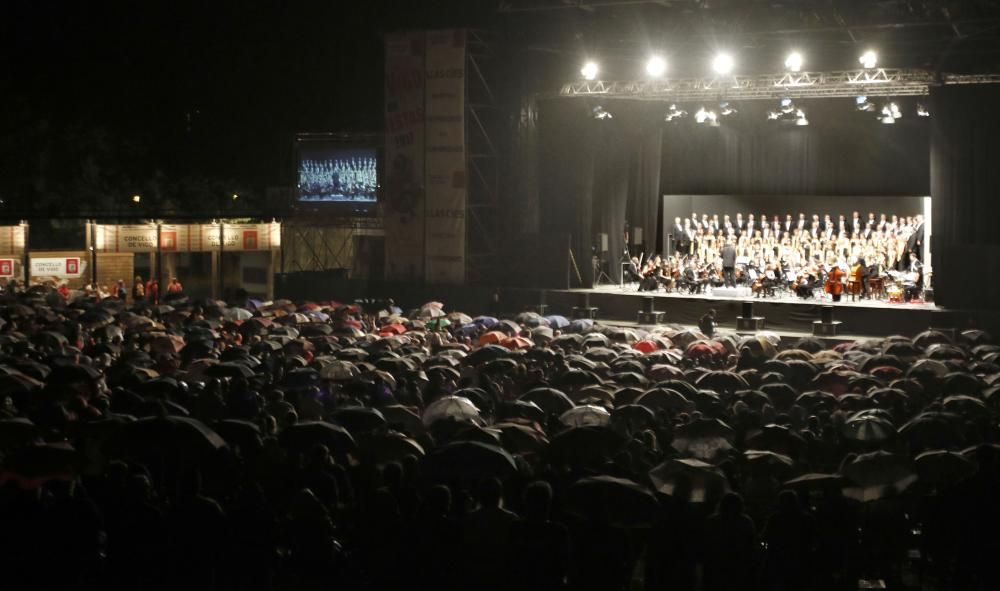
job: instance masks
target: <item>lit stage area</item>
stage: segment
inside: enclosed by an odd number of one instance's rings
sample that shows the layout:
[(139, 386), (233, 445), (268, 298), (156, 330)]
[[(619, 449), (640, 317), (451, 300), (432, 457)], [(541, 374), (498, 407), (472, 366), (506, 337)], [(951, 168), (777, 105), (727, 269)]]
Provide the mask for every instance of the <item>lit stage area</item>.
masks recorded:
[[(988, 157), (997, 141), (1000, 117), (981, 118), (991, 102), (1000, 101), (1000, 87), (991, 80), (930, 79), (919, 72), (873, 69), (794, 78), (780, 77), (614, 82), (586, 81), (566, 85), (559, 93), (533, 97), (531, 116), (524, 120), (521, 161), (526, 167), (521, 179), (524, 231), (512, 237), (504, 254), (506, 274), (499, 284), (514, 288), (528, 307), (544, 293), (559, 310), (576, 307), (585, 293), (603, 317), (634, 321), (648, 294), (670, 322), (693, 324), (709, 307), (715, 307), (722, 321), (734, 321), (744, 300), (752, 301), (768, 327), (793, 326), (806, 331), (828, 301), (824, 286), (839, 283), (844, 294), (833, 309), (846, 331), (862, 335), (915, 334), (931, 326), (964, 328), (971, 319), (994, 326), (996, 302), (1000, 300), (1000, 252), (995, 237), (1000, 210), (992, 197), (995, 180)], [(723, 245), (731, 241), (736, 249), (736, 281), (749, 288), (760, 275), (786, 287), (757, 300), (747, 291), (663, 290), (667, 282), (692, 278), (722, 285)], [(618, 287), (630, 270), (648, 278), (644, 263), (658, 255), (664, 262), (649, 294)], [(804, 290), (820, 297), (802, 300), (787, 289), (791, 280), (812, 276)], [(853, 300), (851, 293), (869, 288), (876, 299)]]

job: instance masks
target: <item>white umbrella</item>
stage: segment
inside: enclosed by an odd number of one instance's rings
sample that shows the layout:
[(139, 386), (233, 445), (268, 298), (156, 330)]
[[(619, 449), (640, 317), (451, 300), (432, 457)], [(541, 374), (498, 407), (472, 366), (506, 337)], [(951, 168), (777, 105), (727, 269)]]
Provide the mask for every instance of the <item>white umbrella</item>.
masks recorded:
[(425, 425), (430, 425), (439, 420), (446, 419), (452, 419), (462, 421), (469, 421), (478, 423), (480, 418), (479, 410), (468, 398), (457, 396), (446, 396), (437, 400), (428, 406), (424, 411), (422, 419)]

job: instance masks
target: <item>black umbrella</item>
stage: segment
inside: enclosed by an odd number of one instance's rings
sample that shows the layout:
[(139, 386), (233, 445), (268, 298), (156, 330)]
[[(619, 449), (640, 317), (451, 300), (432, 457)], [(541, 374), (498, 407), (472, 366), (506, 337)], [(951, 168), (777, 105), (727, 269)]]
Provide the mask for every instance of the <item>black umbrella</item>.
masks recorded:
[(225, 440), (202, 422), (192, 418), (179, 416), (145, 418), (123, 424), (120, 431), (122, 449), (126, 454), (137, 453), (145, 453), (158, 454), (176, 453), (183, 457), (194, 460), (204, 457), (226, 445)]
[(569, 513), (603, 524), (628, 528), (649, 526), (658, 514), (658, 503), (653, 493), (649, 489), (630, 480), (604, 475), (580, 479), (567, 490), (566, 509)]
[(383, 414), (377, 409), (359, 406), (341, 407), (334, 412), (331, 418), (331, 422), (342, 426), (348, 430), (352, 435), (358, 436), (365, 433), (369, 433), (384, 428), (387, 424), (386, 420)]
[(36, 488), (46, 481), (56, 479), (72, 479), (81, 467), (83, 459), (74, 447), (66, 443), (52, 443), (21, 447), (4, 460), (0, 477), (0, 485), (10, 481), (17, 482), (21, 488), (30, 489)]
[(503, 480), (515, 474), (517, 470), (516, 462), (508, 452), (499, 446), (473, 441), (460, 441), (450, 443), (425, 456), (423, 462), (424, 474), (432, 481), (450, 482), (453, 478), (459, 478), (474, 482), (486, 477), (497, 477)]
[(516, 400), (502, 403), (497, 407), (497, 415), (500, 420), (515, 419), (523, 419), (544, 424), (547, 415), (543, 409), (533, 402), (525, 400)]
[(599, 465), (616, 454), (625, 443), (624, 439), (612, 430), (604, 427), (575, 427), (561, 432), (550, 439), (548, 455), (553, 462), (574, 465)]
[(611, 413), (611, 426), (624, 429), (628, 433), (636, 433), (644, 429), (655, 426), (655, 415), (653, 411), (646, 407), (635, 404), (627, 404), (615, 408)]
[(493, 427), (500, 431), (500, 438), (503, 448), (513, 454), (534, 453), (539, 453), (545, 450), (549, 442), (544, 433), (535, 427), (519, 423), (506, 422), (508, 423), (498, 423)]
[(394, 432), (388, 432), (383, 434), (373, 436), (364, 440), (361, 447), (361, 451), (364, 456), (377, 464), (381, 464), (396, 461), (400, 461), (409, 456), (422, 457), (426, 454), (422, 446), (414, 440), (400, 433)]
[(213, 430), (217, 433), (229, 444), (241, 447), (244, 451), (258, 448), (262, 445), (261, 438), (261, 430), (257, 425), (249, 421), (234, 419), (227, 419), (216, 422), (212, 426)]
[(357, 446), (354, 439), (346, 429), (338, 425), (322, 421), (303, 421), (285, 428), (280, 435), (280, 439), (286, 446), (299, 451), (306, 451), (317, 445), (326, 445), (332, 452), (343, 453), (352, 453), (357, 451)]
[(0, 420), (0, 450), (6, 450), (24, 445), (32, 441), (37, 436), (37, 430), (35, 424), (27, 418), (18, 418)]
[(666, 410), (674, 412), (685, 412), (691, 409), (692, 405), (688, 398), (675, 390), (658, 387), (647, 391), (635, 401), (635, 404), (646, 407), (655, 412), (659, 410)]
[(694, 458), (669, 459), (650, 470), (649, 475), (651, 481), (658, 492), (672, 496), (679, 492), (683, 492), (691, 502), (702, 503), (720, 496), (728, 487), (728, 483), (722, 471), (717, 467)]
[(560, 390), (552, 388), (535, 388), (522, 395), (518, 400), (534, 403), (546, 413), (559, 415), (574, 407), (573, 402)]
[(800, 452), (805, 442), (802, 437), (781, 425), (770, 424), (765, 426), (757, 433), (747, 439), (746, 444), (748, 448), (771, 451), (795, 458), (799, 457)]
[(227, 377), (239, 377), (248, 378), (253, 376), (254, 372), (244, 364), (236, 362), (226, 362), (212, 365), (208, 367), (204, 370), (203, 374), (208, 377), (222, 378)]

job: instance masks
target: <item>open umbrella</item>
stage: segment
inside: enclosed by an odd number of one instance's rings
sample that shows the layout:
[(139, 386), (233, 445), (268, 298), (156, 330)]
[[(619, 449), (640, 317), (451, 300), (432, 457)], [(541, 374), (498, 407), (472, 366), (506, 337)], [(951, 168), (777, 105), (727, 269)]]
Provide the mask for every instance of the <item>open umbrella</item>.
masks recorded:
[(644, 392), (634, 403), (645, 407), (655, 412), (659, 410), (664, 410), (672, 412), (684, 412), (691, 409), (692, 403), (683, 395), (675, 390), (657, 387)]
[(917, 455), (913, 462), (920, 482), (933, 487), (945, 487), (953, 485), (972, 475), (977, 470), (974, 462), (958, 452), (942, 450), (932, 450)]
[(422, 457), (426, 454), (422, 446), (414, 440), (400, 433), (394, 432), (390, 432), (365, 439), (361, 446), (362, 453), (377, 464), (382, 464), (394, 461), (400, 461), (409, 456)]
[(409, 407), (401, 405), (380, 406), (379, 410), (383, 416), (389, 428), (414, 436), (424, 432), (425, 428), (420, 416), (416, 411)]
[(323, 421), (302, 421), (285, 428), (280, 435), (280, 439), (287, 447), (299, 451), (307, 451), (317, 445), (324, 445), (333, 452), (345, 454), (357, 452), (357, 446), (354, 439), (346, 429), (338, 425)]
[(784, 482), (782, 486), (804, 493), (815, 490), (831, 490), (842, 489), (847, 482), (845, 478), (839, 474), (819, 473), (808, 473)]
[(701, 503), (720, 497), (728, 488), (728, 483), (725, 476), (719, 468), (695, 458), (668, 459), (652, 469), (648, 474), (657, 492), (672, 496), (678, 493), (685, 494), (690, 502)]
[(423, 458), (423, 472), (431, 481), (450, 482), (457, 477), (472, 482), (477, 482), (483, 478), (496, 477), (503, 480), (515, 474), (517, 470), (515, 459), (509, 453), (498, 445), (492, 445), (475, 441), (455, 441), (435, 450)]
[(845, 423), (843, 429), (843, 435), (846, 439), (861, 442), (879, 442), (887, 440), (894, 436), (896, 431), (891, 422), (881, 417), (869, 414), (863, 414), (867, 411), (863, 411), (849, 418)]
[(503, 420), (522, 419), (529, 421), (540, 423), (544, 423), (547, 415), (545, 411), (533, 402), (525, 400), (513, 400), (515, 401), (504, 402), (499, 405), (497, 409), (497, 414), (498, 418)]
[(627, 433), (636, 433), (644, 429), (655, 426), (655, 414), (649, 409), (643, 406), (632, 404), (626, 404), (615, 408), (611, 413), (611, 424), (613, 428), (620, 429)]
[(523, 394), (518, 400), (534, 403), (547, 414), (554, 414), (561, 415), (575, 406), (572, 400), (561, 391), (553, 388), (535, 388)]
[(512, 454), (535, 453), (541, 453), (549, 443), (548, 439), (542, 431), (535, 427), (519, 423), (506, 422), (497, 424), (493, 427), (500, 431), (501, 445)]
[(22, 447), (6, 458), (0, 468), (0, 487), (11, 481), (26, 490), (35, 489), (50, 480), (69, 480), (78, 473), (83, 459), (74, 447), (67, 443), (50, 443)]
[(586, 519), (612, 526), (629, 528), (649, 526), (658, 515), (658, 503), (654, 495), (649, 489), (630, 480), (603, 475), (580, 479), (567, 490), (566, 510), (570, 513)]
[(733, 449), (731, 442), (734, 435), (733, 429), (720, 420), (704, 418), (678, 427), (675, 431), (672, 447), (679, 452), (706, 461), (711, 461), (719, 454)]
[(32, 441), (37, 436), (37, 430), (35, 424), (27, 418), (17, 418), (0, 420), (0, 451), (22, 446)]
[(424, 425), (428, 426), (437, 421), (446, 419), (460, 421), (479, 422), (480, 418), (479, 410), (468, 398), (457, 396), (445, 396), (436, 400), (425, 409), (422, 418)]
[(212, 452), (226, 445), (225, 440), (217, 433), (199, 420), (190, 417), (173, 415), (164, 417), (150, 417), (123, 424), (120, 431), (122, 449), (128, 454), (134, 453), (160, 455), (165, 453), (193, 460), (209, 457)]
[(566, 329), (570, 325), (570, 321), (563, 316), (557, 315), (552, 315), (544, 317), (548, 324), (551, 328), (561, 330)]
[(961, 416), (952, 413), (936, 412), (927, 412), (916, 415), (899, 429), (899, 434), (908, 440), (912, 449), (916, 450), (929, 449), (938, 449), (947, 448), (961, 443), (961, 436), (958, 426), (961, 422)]
[(782, 425), (770, 424), (764, 426), (760, 431), (746, 440), (746, 446), (751, 449), (765, 450), (774, 452), (794, 458), (798, 458), (805, 443), (801, 436)]
[(573, 427), (561, 432), (550, 439), (550, 443), (547, 451), (549, 459), (554, 463), (581, 466), (599, 466), (612, 457), (625, 445), (623, 437), (606, 427)]
[(607, 425), (610, 421), (610, 413), (603, 408), (595, 405), (585, 404), (568, 410), (560, 415), (559, 420), (562, 424), (569, 427), (602, 426)]
[(850, 481), (844, 491), (845, 496), (864, 502), (876, 500), (884, 497), (892, 490), (902, 492), (918, 478), (904, 457), (886, 451), (876, 451), (859, 455), (856, 459), (844, 468), (843, 475)]
[(330, 418), (333, 423), (340, 425), (347, 429), (353, 436), (357, 436), (379, 430), (385, 427), (387, 423), (385, 418), (381, 412), (377, 409), (359, 406), (348, 406), (337, 409)]

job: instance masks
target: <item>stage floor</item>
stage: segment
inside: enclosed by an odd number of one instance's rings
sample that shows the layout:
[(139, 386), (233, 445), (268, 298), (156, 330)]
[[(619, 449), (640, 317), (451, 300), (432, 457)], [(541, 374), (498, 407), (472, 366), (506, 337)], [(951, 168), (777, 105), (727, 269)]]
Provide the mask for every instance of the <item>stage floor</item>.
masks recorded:
[(819, 320), (823, 306), (833, 306), (834, 320), (841, 322), (837, 334), (855, 337), (884, 336), (895, 334), (913, 336), (931, 327), (945, 328), (966, 326), (955, 314), (932, 303), (894, 303), (872, 300), (844, 300), (835, 303), (825, 294), (815, 299), (800, 299), (788, 293), (768, 298), (738, 297), (709, 294), (697, 294), (654, 292), (639, 292), (636, 285), (622, 287), (616, 284), (598, 286), (591, 289), (563, 289), (513, 288), (504, 290), (502, 305), (508, 310), (537, 309), (539, 304), (545, 305), (546, 314), (572, 315), (574, 308), (590, 307), (597, 308), (597, 320), (607, 322), (637, 322), (639, 311), (649, 304), (644, 299), (652, 296), (654, 310), (664, 312), (663, 324), (695, 325), (708, 310), (715, 310), (718, 329), (735, 329), (738, 316), (743, 315), (743, 302), (753, 302), (753, 316), (763, 317), (766, 330), (799, 335), (812, 333), (814, 321)]
[(851, 299), (845, 296), (838, 302), (834, 302), (829, 295), (824, 294), (818, 297), (810, 299), (799, 298), (788, 292), (780, 292), (774, 297), (756, 298), (751, 295), (720, 295), (716, 293), (707, 293), (693, 294), (674, 292), (666, 292), (662, 290), (651, 292), (639, 292), (637, 283), (621, 285), (597, 285), (592, 289), (576, 289), (568, 291), (614, 294), (631, 296), (664, 298), (693, 299), (730, 302), (735, 301), (752, 301), (756, 303), (775, 303), (798, 304), (811, 306), (822, 305), (832, 305), (838, 307), (856, 307), (901, 310), (942, 310), (933, 303), (922, 302), (916, 303), (899, 303), (877, 300)]

